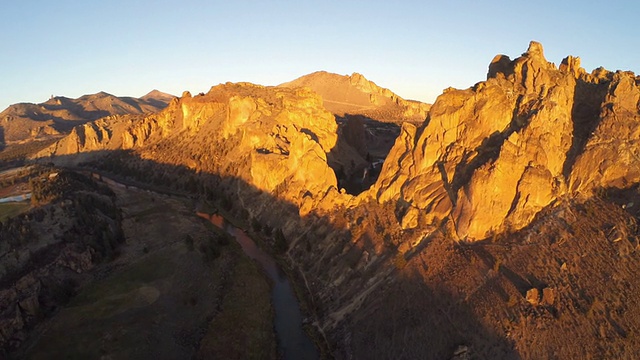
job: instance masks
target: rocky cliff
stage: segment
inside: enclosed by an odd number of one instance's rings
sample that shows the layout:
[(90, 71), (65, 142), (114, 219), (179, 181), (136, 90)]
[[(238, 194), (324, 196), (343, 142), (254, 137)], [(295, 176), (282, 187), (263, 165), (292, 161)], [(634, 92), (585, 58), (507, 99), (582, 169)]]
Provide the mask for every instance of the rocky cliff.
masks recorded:
[[(579, 58), (568, 57), (557, 67), (545, 59), (542, 46), (533, 41), (525, 54), (513, 60), (503, 55), (496, 56), (490, 64), (486, 81), (464, 90), (449, 89), (437, 99), (424, 123), (418, 126), (405, 122), (374, 186), (357, 197), (341, 193), (339, 180), (346, 174), (357, 174), (371, 164), (364, 160), (361, 142), (350, 140), (347, 132), (339, 132), (334, 117), (326, 110), (327, 100), (307, 88), (265, 87), (245, 83), (220, 85), (212, 88), (207, 94), (193, 97), (187, 93), (171, 102), (167, 109), (155, 115), (113, 117), (75, 128), (70, 135), (39, 154), (45, 157), (131, 148), (144, 159), (186, 167), (196, 172), (206, 172), (222, 178), (234, 178), (264, 193), (291, 204), (304, 216), (313, 210), (321, 214), (341, 206), (356, 206), (374, 201), (381, 205), (395, 207), (399, 225), (405, 230), (422, 228), (448, 221), (447, 228), (456, 239), (466, 241), (480, 240), (499, 233), (521, 229), (529, 224), (539, 212), (565, 198), (588, 197), (603, 188), (628, 186), (639, 181), (638, 158), (638, 80), (633, 73), (598, 69), (589, 74), (581, 68)], [(347, 78), (316, 72), (293, 83), (330, 84), (313, 80), (319, 78), (352, 84), (351, 89), (384, 95), (388, 92), (356, 75)], [(268, 200), (258, 204), (253, 199), (245, 205), (252, 214), (260, 214)]]
[(63, 155), (99, 153), (106, 150), (132, 149), (143, 158), (160, 162), (184, 166), (199, 172), (205, 172), (222, 177), (238, 179), (266, 193), (276, 195), (279, 199), (294, 204), (303, 214), (319, 206), (331, 208), (352, 198), (339, 194), (335, 169), (350, 173), (356, 167), (363, 167), (364, 159), (353, 147), (338, 138), (337, 124), (333, 115), (323, 108), (321, 98), (309, 89), (301, 88), (294, 89), (266, 87), (246, 83), (218, 85), (205, 94), (193, 97), (186, 91), (180, 99), (176, 99), (162, 112), (144, 117), (138, 116), (118, 116), (106, 118), (75, 128), (70, 135), (39, 153), (37, 157), (53, 157), (59, 159)]
[(529, 224), (538, 212), (564, 196), (590, 195), (594, 190), (604, 187), (625, 187), (640, 180), (638, 170), (638, 99), (640, 92), (635, 75), (629, 72), (610, 72), (599, 68), (589, 75), (580, 66), (579, 58), (568, 57), (557, 67), (545, 59), (540, 43), (532, 42), (526, 53), (514, 60), (502, 55), (496, 56), (489, 67), (487, 80), (465, 90), (449, 89), (437, 99), (422, 127), (405, 125), (383, 168), (381, 176), (370, 192), (381, 202), (398, 201), (408, 204), (406, 224), (416, 225), (415, 217), (426, 223), (447, 218), (454, 222), (456, 235), (463, 240), (478, 240), (509, 229), (519, 229)]
[(363, 115), (378, 121), (400, 121), (423, 122), (431, 105), (419, 101), (405, 100), (390, 90), (377, 85), (360, 74), (354, 73), (348, 76), (320, 71), (306, 75), (287, 83), (282, 84), (279, 86), (292, 88), (301, 87), (309, 87), (321, 96), (326, 109), (337, 115), (353, 114)]

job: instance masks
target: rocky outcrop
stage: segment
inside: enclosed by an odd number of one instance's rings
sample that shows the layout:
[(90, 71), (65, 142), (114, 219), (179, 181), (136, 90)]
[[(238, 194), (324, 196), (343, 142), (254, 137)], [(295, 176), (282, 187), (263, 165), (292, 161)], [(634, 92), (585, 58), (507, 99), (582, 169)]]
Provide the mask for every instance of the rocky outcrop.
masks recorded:
[(363, 115), (379, 121), (400, 121), (423, 122), (431, 105), (419, 101), (405, 100), (390, 90), (379, 86), (358, 73), (347, 76), (340, 75), (323, 71), (319, 71), (280, 85), (282, 87), (308, 87), (322, 96), (324, 108), (337, 115), (353, 114)]
[(612, 73), (599, 69), (588, 75), (579, 65), (579, 58), (567, 57), (558, 69), (544, 58), (542, 46), (532, 41), (527, 52), (513, 61), (504, 55), (496, 56), (489, 67), (488, 79), (467, 90), (449, 89), (436, 100), (422, 128), (405, 126), (386, 162), (381, 175), (370, 194), (380, 202), (401, 201), (411, 207), (419, 209), (426, 222), (450, 218), (455, 224), (455, 232), (460, 239), (472, 240), (483, 239), (493, 233), (525, 227), (540, 210), (567, 194), (589, 194), (598, 187), (627, 186), (640, 180), (637, 152), (639, 90), (635, 76), (628, 72)]
[[(338, 203), (349, 201), (352, 197), (340, 195), (334, 168), (363, 161), (361, 156), (346, 142), (338, 140), (338, 128), (334, 116), (324, 109), (321, 98), (309, 89), (297, 88), (266, 87), (245, 83), (220, 85), (212, 88), (206, 95), (192, 96), (186, 94), (170, 103), (165, 111), (144, 117), (126, 116), (107, 118), (75, 128), (71, 134), (38, 154), (38, 158), (54, 158), (56, 162), (68, 159), (78, 162), (81, 158), (62, 155), (91, 154), (101, 155), (104, 150), (133, 149), (144, 158), (160, 162), (186, 166), (198, 172), (203, 171), (223, 177), (240, 179), (261, 191), (276, 195), (279, 199), (296, 205), (303, 214), (323, 204), (332, 208)], [(180, 148), (181, 152), (165, 151), (166, 146), (172, 149)], [(336, 201), (326, 201), (327, 195)]]
[(596, 85), (604, 96), (601, 103), (597, 110), (597, 117), (586, 124), (577, 123), (576, 126), (585, 125), (589, 128), (594, 129), (590, 136), (579, 138), (575, 143), (579, 144), (582, 150), (577, 155), (569, 177), (569, 187), (572, 192), (589, 193), (600, 187), (609, 187), (626, 188), (640, 180), (640, 113), (639, 107), (640, 101), (640, 79), (630, 72), (617, 72), (613, 73), (596, 74), (584, 77)]

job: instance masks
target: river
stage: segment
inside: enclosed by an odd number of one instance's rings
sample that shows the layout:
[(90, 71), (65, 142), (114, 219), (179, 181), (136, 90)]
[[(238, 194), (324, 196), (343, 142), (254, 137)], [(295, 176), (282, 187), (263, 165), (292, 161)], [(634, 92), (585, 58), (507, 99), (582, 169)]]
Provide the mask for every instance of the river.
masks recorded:
[(250, 237), (242, 230), (230, 224), (221, 216), (216, 214), (210, 215), (199, 213), (197, 214), (208, 219), (215, 225), (235, 237), (245, 253), (260, 264), (273, 283), (271, 298), (275, 313), (274, 325), (278, 344), (278, 351), (282, 359), (289, 360), (319, 359), (319, 355), (316, 347), (302, 327), (303, 319), (299, 304), (292, 287), (286, 276), (271, 256), (260, 249)]
[(17, 195), (3, 198), (0, 199), (0, 203), (19, 202), (25, 201), (31, 199), (32, 193), (28, 193), (26, 194)]
[[(259, 263), (273, 283), (271, 299), (275, 314), (274, 325), (280, 358), (286, 360), (315, 360), (320, 358), (318, 350), (303, 328), (303, 318), (298, 301), (292, 287), (285, 274), (270, 255), (260, 249), (250, 237), (241, 229), (235, 227), (218, 214), (208, 214), (198, 212), (197, 215), (207, 219), (214, 225), (232, 235), (241, 246), (245, 254)], [(97, 173), (93, 172), (89, 174), (97, 179), (112, 185), (129, 187), (133, 185), (119, 182)], [(154, 190), (145, 189), (149, 192)]]

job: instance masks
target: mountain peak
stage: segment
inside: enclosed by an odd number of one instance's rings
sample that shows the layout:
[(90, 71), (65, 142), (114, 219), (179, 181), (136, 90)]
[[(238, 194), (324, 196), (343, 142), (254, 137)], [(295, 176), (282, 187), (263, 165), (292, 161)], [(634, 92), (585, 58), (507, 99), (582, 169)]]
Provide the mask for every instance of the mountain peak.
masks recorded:
[(379, 86), (360, 73), (354, 72), (350, 75), (341, 75), (325, 71), (317, 71), (280, 85), (282, 87), (306, 87), (310, 88), (322, 97), (326, 109), (339, 116), (344, 116), (345, 114), (362, 115), (375, 120), (387, 122), (404, 121), (420, 122), (425, 119), (430, 105), (418, 102), (405, 100), (390, 90)]
[(115, 97), (115, 96), (111, 94), (104, 91), (101, 91), (92, 95), (89, 95), (89, 97), (101, 97), (99, 98), (108, 97)]
[(165, 97), (170, 96), (168, 97), (173, 97), (173, 95), (163, 92), (157, 89), (154, 89), (149, 92), (141, 97), (141, 98), (150, 97)]
[(160, 91), (156, 89), (153, 89), (153, 90), (141, 97), (139, 98), (146, 101), (160, 101), (168, 104), (172, 99), (176, 97), (174, 95)]
[(174, 96), (154, 90), (140, 99), (128, 97), (117, 97), (104, 91), (85, 95), (75, 99), (59, 96), (52, 97), (46, 101), (39, 104), (27, 103), (11, 105), (0, 114), (0, 126), (5, 143), (10, 144), (32, 139), (45, 139), (70, 132), (75, 125), (96, 120), (100, 118), (112, 115), (140, 114), (157, 112), (167, 106)]

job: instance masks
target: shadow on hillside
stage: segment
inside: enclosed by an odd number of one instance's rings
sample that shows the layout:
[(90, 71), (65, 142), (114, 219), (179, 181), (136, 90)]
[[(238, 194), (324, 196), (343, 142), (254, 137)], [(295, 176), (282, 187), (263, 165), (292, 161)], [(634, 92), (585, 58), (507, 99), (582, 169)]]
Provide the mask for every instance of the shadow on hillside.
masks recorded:
[[(353, 337), (351, 342), (357, 358), (372, 359), (505, 359), (517, 360), (521, 359), (510, 340), (488, 329), (478, 317), (478, 312), (451, 293), (451, 289), (426, 285), (421, 275), (414, 271), (406, 271), (398, 281), (383, 291), (375, 291), (363, 305), (362, 310), (355, 314), (352, 321)], [(453, 357), (454, 352), (465, 347), (468, 349), (468, 357)]]
[(4, 130), (2, 126), (0, 126), (0, 151), (1, 151), (5, 148), (6, 144), (5, 146)]
[[(148, 159), (142, 159), (130, 151), (99, 151), (86, 154), (84, 163), (77, 166), (78, 156), (64, 156), (52, 159), (46, 158), (41, 162), (54, 162), (77, 170), (86, 169), (110, 178), (126, 186), (134, 186), (174, 196), (186, 196), (194, 199), (194, 205), (205, 202), (213, 204), (226, 216), (230, 216), (235, 224), (250, 230), (263, 240), (263, 244), (273, 253), (287, 251), (301, 267), (292, 271), (299, 290), (303, 290), (305, 282), (312, 292), (305, 294), (304, 306), (314, 314), (320, 324), (329, 324), (338, 310), (353, 302), (372, 285), (370, 280), (376, 275), (390, 273), (389, 278), (365, 297), (360, 308), (345, 318), (328, 336), (332, 354), (326, 357), (379, 359), (402, 358), (441, 359), (450, 358), (459, 345), (469, 346), (476, 358), (493, 358), (520, 359), (509, 339), (484, 325), (472, 306), (456, 295), (456, 289), (429, 284), (415, 270), (415, 266), (398, 266), (394, 250), (367, 235), (384, 232), (384, 229), (365, 229), (366, 233), (355, 240), (347, 222), (339, 222), (340, 213), (332, 214), (330, 218), (314, 213), (301, 218), (297, 206), (261, 190), (239, 178), (221, 176), (217, 174), (195, 171), (181, 165), (162, 164)], [(284, 233), (286, 244), (280, 244), (274, 238), (276, 233)], [(337, 273), (343, 281), (334, 281)]]
[[(76, 126), (97, 120), (112, 115), (110, 111), (97, 109), (88, 109), (77, 101), (87, 101), (87, 98), (94, 95), (86, 95), (78, 99), (72, 99), (64, 97), (57, 97), (44, 103), (36, 105), (45, 109), (45, 112), (30, 112), (28, 117), (36, 121), (52, 121), (54, 129), (62, 133), (68, 133)], [(136, 111), (141, 114), (145, 112), (141, 105), (147, 104), (163, 110), (169, 103), (156, 99), (138, 99), (131, 97), (115, 97), (120, 101), (128, 106), (132, 107), (135, 111), (121, 109), (125, 113), (134, 113)], [(121, 107), (121, 103), (114, 103), (111, 106), (114, 111)]]
[(616, 188), (614, 187), (601, 189), (600, 192), (605, 198), (619, 206), (637, 219), (640, 219), (640, 184), (635, 184), (626, 188)]
[[(82, 106), (72, 101), (72, 99), (62, 97), (58, 97), (55, 99), (59, 102), (53, 103), (44, 103), (40, 105), (49, 111), (67, 111), (83, 119), (87, 119), (87, 121), (92, 121), (110, 115), (108, 111), (104, 110), (87, 110)], [(63, 124), (69, 121), (62, 117), (56, 116), (50, 113), (41, 112), (33, 119), (41, 121), (52, 120), (57, 124), (59, 123)], [(73, 122), (78, 123), (78, 121), (70, 121)]]
[(338, 180), (339, 188), (344, 188), (348, 194), (356, 195), (368, 189), (378, 178), (383, 163), (400, 133), (400, 128), (399, 124), (382, 122), (362, 115), (345, 114), (344, 116), (334, 115), (338, 126), (338, 135), (340, 140), (337, 145), (328, 155), (329, 164), (334, 171)]
[(97, 120), (98, 119), (92, 119), (88, 120), (54, 120), (53, 128), (60, 133), (66, 134), (72, 131), (76, 127), (80, 128), (80, 124), (81, 125)]
[(134, 98), (130, 97), (118, 97), (120, 100), (129, 105), (133, 107), (138, 111), (142, 113), (144, 112), (140, 106), (140, 104)]
[[(163, 109), (167, 107), (169, 103), (158, 99), (153, 98), (149, 98), (144, 100), (146, 103), (159, 109)], [(134, 101), (135, 103), (135, 99), (127, 97), (127, 98), (124, 99), (130, 99), (130, 101)], [(143, 99), (139, 99), (137, 100), (141, 100)]]
[(592, 133), (597, 127), (602, 119), (600, 115), (602, 105), (607, 94), (609, 82), (595, 83), (588, 83), (578, 78), (575, 88), (572, 111), (573, 129), (572, 144), (566, 155), (566, 159), (563, 165), (563, 174), (567, 179), (579, 154), (583, 153), (586, 144)]

